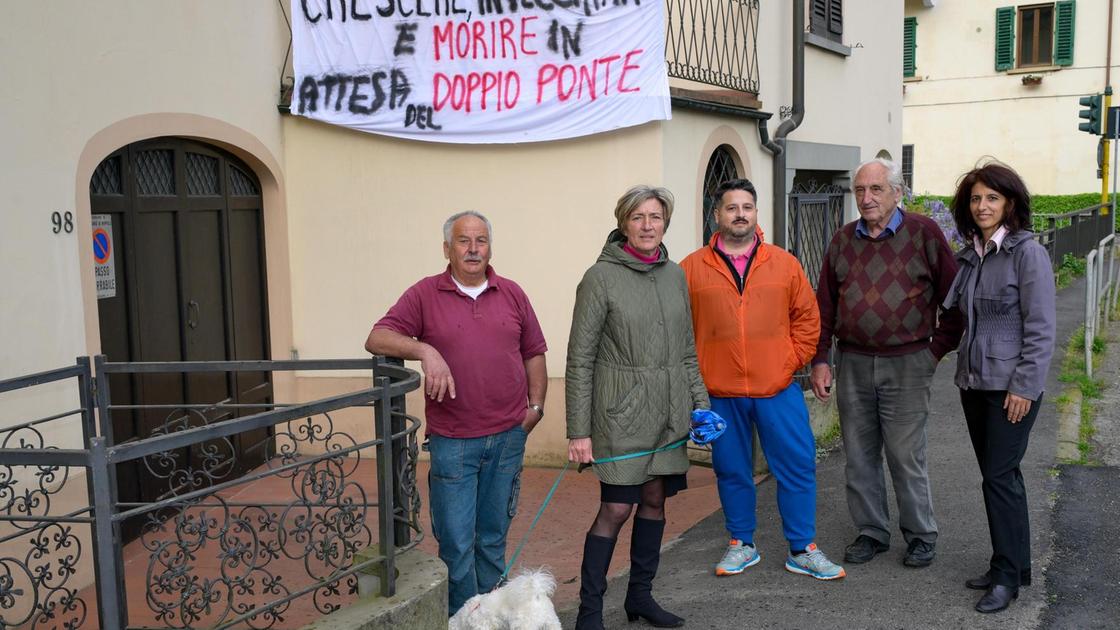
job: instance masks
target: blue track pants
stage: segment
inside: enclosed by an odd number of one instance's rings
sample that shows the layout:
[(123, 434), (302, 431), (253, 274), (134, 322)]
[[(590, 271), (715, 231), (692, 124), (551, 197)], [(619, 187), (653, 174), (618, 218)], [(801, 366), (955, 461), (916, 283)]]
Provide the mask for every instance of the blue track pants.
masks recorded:
[(756, 428), (764, 455), (777, 483), (777, 500), (783, 526), (783, 532), (792, 549), (803, 549), (815, 540), (815, 444), (802, 391), (798, 384), (793, 384), (770, 398), (711, 398), (711, 408), (728, 422), (726, 432), (712, 444), (713, 465), (727, 529), (733, 538), (752, 543), (756, 524), (756, 492), (753, 480), (752, 425)]

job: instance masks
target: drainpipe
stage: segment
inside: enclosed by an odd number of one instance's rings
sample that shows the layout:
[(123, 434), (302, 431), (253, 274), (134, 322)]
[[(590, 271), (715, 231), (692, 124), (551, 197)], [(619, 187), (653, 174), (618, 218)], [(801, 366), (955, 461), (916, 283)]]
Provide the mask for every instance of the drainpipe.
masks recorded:
[(776, 132), (773, 140), (770, 139), (766, 120), (757, 120), (760, 143), (772, 156), (772, 189), (774, 197), (773, 208), (773, 225), (774, 244), (783, 247), (787, 246), (787, 234), (786, 157), (786, 137), (801, 125), (804, 117), (804, 80), (805, 76), (804, 59), (805, 54), (804, 31), (805, 4), (803, 0), (792, 0), (792, 65), (793, 77), (792, 94), (793, 100), (791, 117), (781, 122)]

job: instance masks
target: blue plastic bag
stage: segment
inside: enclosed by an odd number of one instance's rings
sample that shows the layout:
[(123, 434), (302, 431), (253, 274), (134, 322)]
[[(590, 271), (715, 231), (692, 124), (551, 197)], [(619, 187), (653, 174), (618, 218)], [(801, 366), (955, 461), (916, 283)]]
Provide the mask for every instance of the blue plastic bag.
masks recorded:
[(695, 444), (702, 445), (711, 443), (723, 434), (727, 426), (726, 421), (715, 412), (709, 409), (697, 409), (692, 412), (691, 421), (690, 437)]

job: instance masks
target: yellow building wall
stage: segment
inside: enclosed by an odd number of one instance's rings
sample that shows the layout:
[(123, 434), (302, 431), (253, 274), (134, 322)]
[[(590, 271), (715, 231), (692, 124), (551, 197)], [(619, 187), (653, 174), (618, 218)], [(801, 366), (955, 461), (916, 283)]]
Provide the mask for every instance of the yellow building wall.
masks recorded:
[[(1062, 68), (995, 70), (995, 8), (1014, 4), (1003, 0), (976, 0), (968, 2), (938, 2), (934, 8), (925, 8), (920, 0), (906, 0), (905, 14), (916, 18), (916, 78), (905, 81), (903, 142), (914, 145), (914, 188), (917, 193), (952, 194), (959, 177), (989, 155), (1017, 169), (1033, 193), (1066, 194), (1100, 191), (1101, 183), (1096, 177), (1097, 137), (1078, 130), (1079, 97), (1103, 91), (1105, 82), (1107, 18), (1106, 0), (1077, 0), (1075, 14), (1074, 65)], [(1028, 73), (1043, 78), (1039, 85), (1025, 85), (1022, 80)], [(1114, 14), (1114, 32), (1120, 16)], [(1113, 58), (1113, 77), (1118, 66)]]

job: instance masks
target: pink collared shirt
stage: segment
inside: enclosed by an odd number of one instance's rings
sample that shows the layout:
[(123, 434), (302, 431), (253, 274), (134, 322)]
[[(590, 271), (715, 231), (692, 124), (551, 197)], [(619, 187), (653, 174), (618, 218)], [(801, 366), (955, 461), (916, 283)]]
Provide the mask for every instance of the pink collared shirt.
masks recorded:
[(744, 276), (746, 272), (748, 263), (751, 256), (757, 247), (759, 240), (756, 234), (751, 244), (743, 254), (735, 255), (728, 254), (723, 246), (722, 239), (722, 235), (718, 236), (716, 242), (716, 248), (730, 259), (736, 271), (740, 277)]
[(1001, 225), (993, 234), (987, 245), (987, 249), (980, 235), (973, 235), (973, 241), (974, 248), (978, 255), (982, 258), (989, 252), (999, 251), (1006, 236), (1010, 233), (1005, 226)]

